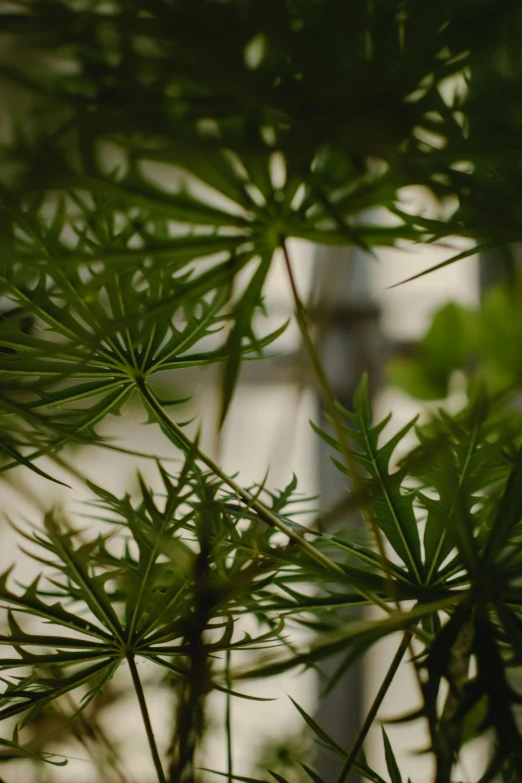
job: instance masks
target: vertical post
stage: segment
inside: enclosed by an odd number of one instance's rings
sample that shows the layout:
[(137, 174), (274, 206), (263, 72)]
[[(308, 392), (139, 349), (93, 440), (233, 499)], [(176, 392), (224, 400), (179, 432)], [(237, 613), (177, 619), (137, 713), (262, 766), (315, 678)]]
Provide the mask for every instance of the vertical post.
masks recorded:
[[(314, 289), (317, 298), (310, 311), (314, 314), (321, 357), (330, 383), (339, 402), (347, 408), (351, 406), (355, 389), (363, 372), (368, 371), (373, 389), (379, 376), (379, 356), (382, 352), (378, 329), (378, 311), (371, 299), (367, 267), (368, 261), (359, 250), (342, 248), (318, 248), (316, 252), (316, 279)], [(358, 733), (362, 719), (362, 664), (357, 663), (344, 673), (332, 692), (320, 699), (316, 720), (342, 748), (350, 749)], [(347, 478), (332, 465), (327, 445), (319, 444), (319, 482), (322, 508), (327, 509), (335, 505), (346, 491)], [(319, 753), (315, 766), (325, 783), (336, 781), (339, 764)], [(349, 514), (336, 521), (334, 527), (349, 527), (361, 523), (355, 514)], [(342, 660), (342, 656), (336, 656), (322, 665), (325, 675), (333, 675)], [(347, 780), (352, 783), (358, 779), (353, 771)], [(323, 419), (320, 426), (328, 428), (327, 422)]]

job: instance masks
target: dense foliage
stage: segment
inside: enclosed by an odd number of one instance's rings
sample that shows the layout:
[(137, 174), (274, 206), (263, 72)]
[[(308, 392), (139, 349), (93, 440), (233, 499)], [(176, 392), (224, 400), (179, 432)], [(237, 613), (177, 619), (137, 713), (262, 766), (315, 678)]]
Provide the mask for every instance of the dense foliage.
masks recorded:
[[(353, 748), (340, 747), (298, 706), (316, 740), (340, 758), (339, 783), (353, 770), (372, 781), (384, 780), (366, 762), (362, 744), (404, 655), (409, 655), (422, 697), (422, 708), (401, 720), (427, 722), (438, 783), (451, 783), (462, 746), (478, 736), (488, 736), (492, 749), (481, 780), (522, 781), (521, 691), (515, 675), (522, 658), (522, 471), (520, 414), (514, 403), (520, 383), (519, 287), (515, 254), (505, 249), (507, 284), (490, 292), (478, 314), (451, 305), (438, 314), (416, 357), (391, 366), (392, 379), (418, 398), (441, 399), (455, 370), (469, 374), (468, 401), (456, 415), (442, 410), (418, 428), (414, 423), (382, 441), (389, 419), (375, 421), (364, 377), (350, 411), (335, 403), (296, 286), (288, 239), (372, 249), (460, 236), (474, 241), (474, 249), (445, 260), (447, 265), (477, 251), (512, 247), (521, 237), (521, 10), (514, 0), (449, 0), (432, 4), (401, 0), (83, 0), (0, 1), (0, 92), (4, 109), (0, 131), (0, 438), (3, 474), (19, 466), (58, 481), (39, 458), (61, 459), (68, 448), (104, 449), (110, 446), (99, 425), (136, 399), (161, 428), (175, 454), (184, 456), (179, 471), (158, 463), (163, 490), (156, 495), (141, 478), (139, 502), (91, 484), (98, 511), (82, 531), (51, 510), (40, 525), (19, 528), (43, 574), (28, 586), (7, 571), (0, 581), (4, 621), (0, 716), (7, 725), (0, 760), (34, 760), (35, 781), (62, 759), (49, 753), (43, 727), (51, 721), (102, 749), (94, 757), (100, 781), (115, 770), (123, 781), (126, 773), (97, 720), (96, 706), (106, 700), (115, 673), (125, 666), (140, 709), (159, 783), (189, 783), (198, 777), (208, 695), (215, 689), (227, 695), (228, 780), (238, 779), (231, 765), (230, 702), (242, 694), (242, 680), (266, 677), (341, 654), (340, 674), (382, 637), (401, 631), (403, 639)], [(269, 360), (271, 347), (287, 325), (267, 332), (262, 317), (268, 272), (283, 262), (304, 343), (331, 428), (315, 427), (340, 471), (349, 476), (349, 504), (359, 510), (368, 534), (297, 522), (297, 481), (276, 492), (242, 485), (202, 450), (159, 390), (163, 372), (221, 364), (221, 422), (228, 416), (243, 360)], [(158, 748), (147, 694), (135, 659), (153, 663), (151, 679), (174, 698), (170, 748)], [(439, 219), (406, 211), (400, 196), (406, 186), (427, 187), (441, 205)], [(386, 733), (385, 752), (390, 783), (403, 780)], [(371, 605), (381, 610), (379, 620), (347, 616), (347, 609)], [(305, 758), (295, 764), (314, 783), (322, 780)], [(414, 449), (396, 461), (406, 435), (416, 437)], [(294, 641), (296, 627), (308, 629), (307, 641)]]

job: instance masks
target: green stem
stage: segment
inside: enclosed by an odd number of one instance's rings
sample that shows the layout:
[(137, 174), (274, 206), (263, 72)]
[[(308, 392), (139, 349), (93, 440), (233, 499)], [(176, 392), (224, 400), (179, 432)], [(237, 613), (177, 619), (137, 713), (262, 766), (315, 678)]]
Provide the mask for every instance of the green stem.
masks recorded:
[(159, 783), (166, 783), (166, 781), (153, 731), (142, 685), (139, 676), (135, 661), (134, 655), (128, 653), (126, 657), (129, 667), (143, 720), (154, 765), (156, 770)]
[[(144, 400), (156, 417), (161, 427), (166, 433), (184, 452), (193, 454), (207, 466), (211, 471), (234, 491), (251, 509), (255, 510), (261, 519), (278, 529), (296, 543), (322, 566), (344, 576), (344, 572), (340, 566), (329, 559), (283, 522), (257, 498), (241, 487), (189, 438), (186, 435), (181, 427), (171, 420), (142, 377), (136, 377), (136, 384)], [(386, 602), (374, 594), (359, 587), (354, 588), (369, 602), (380, 607), (389, 614), (393, 611)]]
[(231, 696), (230, 692), (231, 688), (230, 665), (231, 659), (231, 653), (229, 649), (226, 652), (225, 669), (226, 667), (226, 685), (227, 689), (226, 700), (226, 716), (227, 752), (227, 765), (228, 779), (229, 783), (232, 783), (233, 779), (233, 763), (232, 740), (232, 727), (231, 704)]
[(336, 783), (344, 783), (345, 780), (355, 762), (370, 728), (372, 727), (379, 709), (396, 673), (398, 668), (411, 641), (411, 633), (405, 632), (398, 649), (393, 659), (385, 677), (373, 702), (362, 726), (356, 738), (353, 746), (341, 770)]
[(338, 409), (336, 399), (313, 341), (308, 327), (306, 310), (299, 295), (286, 242), (281, 237), (281, 245), (294, 302), (296, 318), (305, 349), (318, 385), (321, 398), (333, 425), (341, 453), (344, 458), (348, 472), (352, 479), (356, 495), (362, 499), (361, 510), (362, 516), (374, 536), (382, 566), (388, 585), (390, 597), (394, 600), (398, 609), (400, 608), (394, 581), (389, 566), (381, 533), (376, 523), (371, 509), (367, 500), (367, 496), (358, 466), (347, 438), (341, 415)]

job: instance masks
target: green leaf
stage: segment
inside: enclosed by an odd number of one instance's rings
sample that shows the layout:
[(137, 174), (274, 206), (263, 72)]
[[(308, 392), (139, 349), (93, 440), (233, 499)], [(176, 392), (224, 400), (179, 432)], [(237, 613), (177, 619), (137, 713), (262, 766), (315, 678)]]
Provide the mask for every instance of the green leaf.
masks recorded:
[(302, 762), (299, 762), (300, 765), (313, 782), (314, 783), (324, 783), (324, 782), (320, 775), (311, 768), (306, 764)]
[[(366, 474), (362, 480), (367, 491), (375, 522), (406, 566), (411, 576), (419, 583), (422, 579), (423, 568), (421, 559), (420, 542), (417, 524), (413, 507), (413, 496), (401, 487), (404, 475), (403, 469), (390, 474), (390, 461), (396, 448), (415, 424), (415, 420), (409, 423), (384, 444), (379, 446), (379, 437), (389, 418), (378, 424), (373, 424), (373, 415), (368, 393), (367, 382), (363, 379), (354, 399), (354, 412), (343, 411), (353, 425), (353, 429), (347, 429), (347, 434), (355, 440), (358, 449), (354, 451), (354, 457)], [(339, 451), (340, 447), (336, 440), (315, 427), (317, 433)]]
[[(0, 719), (5, 719), (23, 713), (28, 712), (24, 719), (24, 725), (32, 720), (52, 701), (88, 683), (103, 672), (114, 671), (114, 662), (109, 659), (94, 664), (89, 667), (84, 667), (74, 674), (64, 677), (58, 677), (40, 678), (36, 683), (31, 676), (20, 681), (18, 685), (10, 686), (6, 689), (0, 698)], [(7, 701), (11, 703), (2, 707)]]
[(402, 777), (398, 766), (389, 740), (384, 728), (382, 728), (382, 733), (385, 752), (386, 765), (390, 776), (391, 783), (402, 783)]
[(2, 754), (2, 760), (23, 758), (27, 758), (38, 761), (48, 763), (54, 766), (64, 766), (68, 763), (68, 759), (57, 760), (56, 754), (44, 752), (37, 752), (25, 747), (21, 746), (18, 739), (18, 730), (16, 727), (11, 741), (0, 737), (0, 747), (7, 749), (7, 754), (4, 750)]
[(272, 777), (278, 782), (276, 783), (289, 783), (289, 781), (285, 778), (279, 774), (271, 770), (267, 770)]
[(386, 783), (382, 777), (372, 769), (368, 765), (365, 754), (363, 749), (361, 749), (358, 755), (357, 759), (354, 764), (355, 769), (366, 779), (370, 780), (373, 783)]
[(313, 732), (326, 747), (344, 759), (347, 755), (345, 750), (333, 740), (327, 732), (319, 726), (319, 725), (295, 700), (290, 697), (292, 702)]
[(259, 261), (258, 266), (241, 298), (235, 305), (234, 326), (227, 340), (226, 349), (228, 355), (223, 378), (220, 420), (221, 426), (227, 414), (238, 379), (242, 347), (244, 338), (249, 337), (255, 345), (255, 339), (252, 332), (252, 322), (256, 309), (260, 307), (262, 302), (261, 296), (263, 288), (271, 263), (271, 254), (265, 254)]
[[(254, 668), (243, 670), (236, 673), (237, 677), (243, 679), (273, 676), (301, 665), (308, 667), (313, 666), (316, 662), (341, 651), (346, 651), (355, 643), (368, 641), (374, 642), (385, 635), (416, 625), (418, 621), (453, 605), (455, 601), (455, 596), (431, 603), (419, 605), (407, 613), (392, 612), (388, 617), (379, 621), (352, 621), (346, 627), (328, 634), (323, 634), (320, 640), (316, 641), (300, 650), (294, 650), (291, 656), (268, 659), (265, 664), (262, 659), (260, 664)], [(363, 650), (367, 649), (367, 645), (363, 645)]]
[(503, 494), (497, 507), (495, 517), (492, 521), (490, 531), (486, 541), (482, 555), (482, 567), (486, 568), (497, 558), (501, 551), (506, 549), (515, 530), (522, 518), (522, 448), (516, 457)]

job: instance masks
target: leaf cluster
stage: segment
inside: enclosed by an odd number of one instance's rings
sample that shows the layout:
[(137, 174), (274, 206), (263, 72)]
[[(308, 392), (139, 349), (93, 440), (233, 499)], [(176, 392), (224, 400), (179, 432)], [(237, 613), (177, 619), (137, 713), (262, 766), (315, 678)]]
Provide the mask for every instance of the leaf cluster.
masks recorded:
[[(404, 637), (384, 689), (409, 645), (423, 698), (422, 709), (403, 720), (427, 719), (438, 783), (450, 783), (455, 760), (466, 741), (492, 730), (496, 745), (481, 782), (522, 778), (518, 708), (521, 695), (512, 674), (521, 663), (521, 448), (519, 415), (494, 406), (480, 389), (458, 415), (439, 414), (416, 430), (414, 422), (388, 437), (389, 418), (375, 422), (364, 381), (350, 411), (339, 408), (332, 433), (316, 427), (350, 486), (347, 501), (361, 510), (375, 540), (364, 544), (352, 531), (302, 526), (295, 518), (295, 479), (279, 493), (240, 485), (207, 455), (168, 414), (152, 383), (157, 374), (221, 364), (221, 422), (229, 409), (243, 362), (274, 351), (285, 324), (264, 331), (267, 283), (274, 268), (291, 239), (371, 250), (458, 235), (490, 249), (520, 240), (521, 11), (515, 0), (452, 0), (424, 5), (408, 0), (174, 0), (115, 1), (18, 0), (0, 4), (0, 91), (6, 106), (0, 146), (0, 440), (3, 471), (21, 464), (43, 474), (36, 460), (72, 444), (107, 445), (99, 425), (136, 397), (186, 461), (174, 477), (158, 466), (163, 488), (156, 495), (141, 479), (139, 501), (92, 485), (99, 513), (81, 532), (50, 511), (42, 528), (19, 531), (45, 572), (30, 585), (13, 587), (9, 572), (0, 581), (0, 599), (7, 612), (0, 718), (34, 721), (75, 691), (82, 709), (99, 695), (122, 666), (128, 666), (159, 782), (192, 781), (210, 691), (223, 691), (230, 706), (233, 678), (268, 677), (299, 666), (319, 668), (323, 659), (341, 652), (341, 662), (328, 687), (379, 638), (400, 631)], [(519, 384), (519, 284), (489, 293), (478, 316), (453, 305), (438, 315), (419, 349), (421, 362), (395, 365), (396, 379), (422, 398), (445, 395), (452, 371), (483, 357), (482, 372)], [(151, 663), (164, 687), (177, 687), (178, 699), (171, 748), (158, 750), (136, 659)], [(367, 779), (383, 783), (361, 753), (368, 720), (353, 751), (338, 748), (312, 718), (298, 708), (314, 735), (342, 759), (341, 783), (353, 764)], [(409, 214), (400, 198), (404, 187), (420, 184), (435, 196), (447, 218)], [(390, 783), (403, 781), (387, 735), (383, 737)], [(362, 621), (350, 607), (379, 606), (381, 618)], [(313, 637), (299, 645), (287, 634), (295, 622)], [(24, 755), (17, 732), (3, 746), (15, 755)], [(477, 252), (476, 247), (444, 261), (441, 267)], [(241, 667), (231, 674), (230, 653), (240, 655)], [(303, 763), (304, 774), (319, 783), (319, 774)], [(254, 649), (280, 649), (252, 660)], [(299, 325), (306, 321), (296, 294)], [(249, 617), (256, 632), (242, 628)]]

